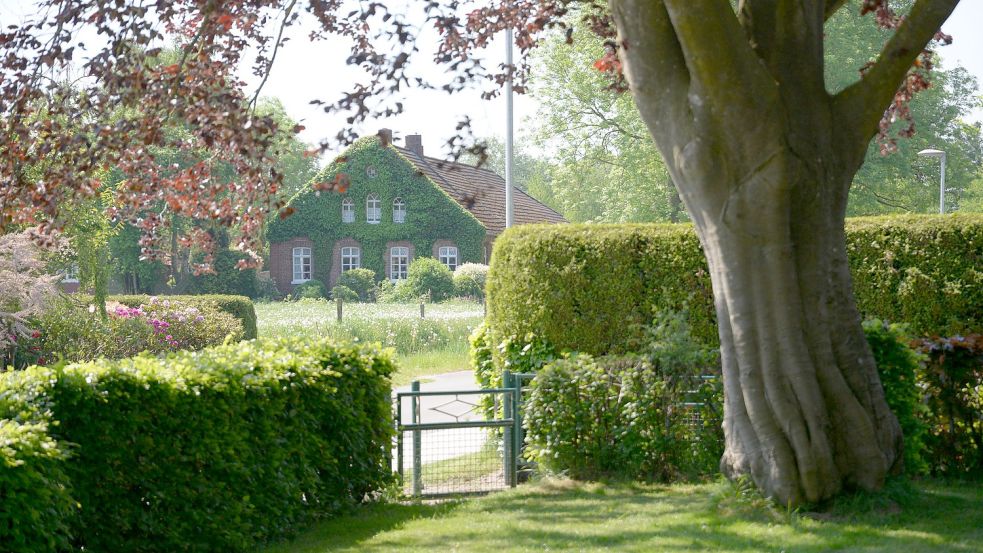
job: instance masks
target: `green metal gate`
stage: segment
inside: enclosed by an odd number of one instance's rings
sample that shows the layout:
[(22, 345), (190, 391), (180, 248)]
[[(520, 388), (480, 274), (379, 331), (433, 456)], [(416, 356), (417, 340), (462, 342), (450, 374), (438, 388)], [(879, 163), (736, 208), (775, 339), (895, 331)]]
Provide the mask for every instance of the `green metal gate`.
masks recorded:
[(523, 386), (533, 375), (513, 374), (505, 371), (502, 388), (423, 391), (418, 380), (412, 383), (411, 391), (397, 393), (395, 402), (396, 440), (396, 471), (402, 484), (404, 494), (411, 497), (442, 497), (486, 493), (515, 487), (529, 469), (521, 459), (523, 439), (522, 422)]

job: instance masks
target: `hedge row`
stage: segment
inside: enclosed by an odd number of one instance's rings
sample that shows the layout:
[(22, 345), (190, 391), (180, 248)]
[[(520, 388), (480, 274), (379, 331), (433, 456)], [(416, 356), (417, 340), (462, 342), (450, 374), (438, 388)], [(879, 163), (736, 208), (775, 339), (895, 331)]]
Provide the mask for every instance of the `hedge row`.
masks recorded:
[[(635, 351), (643, 329), (657, 311), (687, 309), (694, 336), (712, 346), (718, 342), (711, 284), (704, 256), (693, 228), (687, 225), (524, 225), (510, 230), (496, 240), (487, 286), (488, 302), (488, 339), (494, 347), (509, 341), (518, 343), (514, 349), (519, 352), (534, 337), (558, 351), (578, 351), (600, 356)], [(864, 317), (908, 323), (918, 335), (949, 335), (983, 330), (983, 215), (950, 215), (852, 219), (847, 224), (847, 244), (858, 305)], [(499, 369), (507, 362), (500, 355), (507, 348), (493, 347)]]
[[(212, 294), (204, 295), (186, 295), (160, 296), (165, 299), (176, 300), (193, 307), (210, 306), (224, 312), (228, 313), (241, 321), (244, 333), (244, 339), (249, 340), (257, 337), (257, 318), (252, 300), (244, 296)], [(142, 304), (148, 303), (151, 296), (145, 295), (120, 295), (108, 297), (108, 300), (132, 307), (137, 307)]]
[(65, 544), (91, 551), (249, 551), (258, 543), (283, 536), (344, 505), (360, 501), (390, 484), (389, 445), (392, 435), (389, 374), (395, 369), (389, 356), (367, 347), (343, 346), (328, 342), (254, 341), (174, 354), (161, 358), (144, 355), (130, 359), (77, 364), (58, 370), (38, 367), (0, 374), (0, 475), (0, 538), (4, 551), (56, 551)]

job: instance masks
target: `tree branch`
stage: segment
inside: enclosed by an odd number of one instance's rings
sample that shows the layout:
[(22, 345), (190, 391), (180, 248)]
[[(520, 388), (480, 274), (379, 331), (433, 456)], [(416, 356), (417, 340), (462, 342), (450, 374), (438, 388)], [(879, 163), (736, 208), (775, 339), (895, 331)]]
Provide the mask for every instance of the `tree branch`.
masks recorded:
[(848, 0), (826, 0), (825, 4), (824, 17), (825, 20), (829, 20)]
[(839, 128), (845, 135), (845, 147), (865, 151), (867, 144), (876, 131), (880, 119), (915, 60), (958, 4), (959, 0), (917, 0), (910, 12), (884, 47), (878, 59), (860, 80), (837, 94), (834, 99), (834, 113), (838, 120), (852, 122)]
[(250, 102), (252, 108), (254, 113), (256, 108), (259, 96), (268, 79), (278, 52), (282, 43), (284, 31), (289, 24), (292, 11), (296, 3), (296, 0), (291, 0), (285, 10), (283, 19), (280, 26), (272, 54), (269, 61), (266, 66), (263, 77), (256, 90)]

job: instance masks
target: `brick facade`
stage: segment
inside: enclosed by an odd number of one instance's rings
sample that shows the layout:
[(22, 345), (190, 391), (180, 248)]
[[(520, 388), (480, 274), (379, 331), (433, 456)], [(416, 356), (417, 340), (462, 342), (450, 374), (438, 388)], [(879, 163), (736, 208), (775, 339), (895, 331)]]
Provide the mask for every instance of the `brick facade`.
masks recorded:
[(292, 284), (293, 272), (293, 247), (307, 247), (312, 248), (312, 274), (316, 273), (319, 261), (313, 253), (313, 242), (305, 237), (299, 237), (283, 242), (270, 244), (270, 275), (281, 294), (291, 294), (296, 285)]

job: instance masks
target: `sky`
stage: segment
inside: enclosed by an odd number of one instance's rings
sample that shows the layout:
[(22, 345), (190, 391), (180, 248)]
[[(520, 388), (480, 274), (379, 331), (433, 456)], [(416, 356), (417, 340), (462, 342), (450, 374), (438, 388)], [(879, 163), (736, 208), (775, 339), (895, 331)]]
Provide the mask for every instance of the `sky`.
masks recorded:
[[(358, 78), (358, 72), (344, 63), (349, 51), (343, 42), (311, 42), (307, 39), (305, 29), (293, 28), (290, 41), (281, 49), (272, 72), (262, 91), (262, 95), (277, 97), (284, 105), (288, 114), (306, 126), (299, 138), (311, 144), (334, 136), (343, 122), (336, 117), (327, 116), (309, 102), (314, 99), (333, 101)], [(360, 135), (373, 134), (380, 128), (392, 128), (396, 137), (422, 133), (425, 152), (441, 157), (449, 152), (443, 142), (456, 134), (455, 125), (464, 115), (471, 118), (475, 134), (480, 137), (505, 136), (505, 100), (501, 97), (491, 100), (482, 100), (478, 89), (450, 95), (441, 91), (414, 90), (406, 93), (403, 99), (405, 114), (385, 120), (369, 122), (357, 129)], [(983, 0), (962, 0), (950, 18), (943, 26), (944, 31), (954, 36), (954, 43), (939, 50), (945, 69), (960, 64), (983, 84), (983, 34), (979, 29), (983, 19)], [(423, 32), (419, 41), (421, 52), (413, 68), (428, 79), (439, 80), (442, 76), (440, 67), (430, 62), (427, 54), (437, 42), (436, 32)], [(534, 97), (515, 95), (516, 136), (521, 137), (528, 124), (526, 120), (535, 116), (537, 106)], [(0, 26), (18, 22), (30, 9), (31, 1), (0, 0)], [(500, 36), (486, 51), (484, 56), (491, 68), (505, 61), (504, 39)], [(245, 63), (240, 69), (240, 76), (246, 83), (250, 95), (259, 82)], [(983, 111), (977, 110), (972, 119), (983, 122)], [(249, 60), (252, 56), (247, 52), (243, 59)]]

